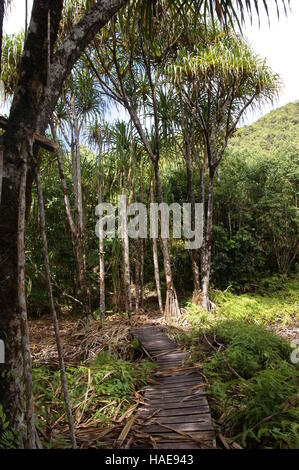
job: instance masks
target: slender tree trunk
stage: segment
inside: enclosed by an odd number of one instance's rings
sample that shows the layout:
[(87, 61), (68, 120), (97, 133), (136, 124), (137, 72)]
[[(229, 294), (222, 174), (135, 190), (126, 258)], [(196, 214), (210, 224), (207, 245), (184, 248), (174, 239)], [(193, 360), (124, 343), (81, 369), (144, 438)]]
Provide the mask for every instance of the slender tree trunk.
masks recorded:
[(57, 140), (55, 129), (53, 123), (51, 123), (51, 129), (53, 140), (57, 147), (56, 155), (58, 164), (60, 179), (62, 189), (64, 198), (64, 203), (68, 221), (71, 233), (74, 243), (76, 243), (76, 230), (74, 222), (72, 215), (70, 202), (67, 189), (67, 185), (64, 171), (63, 167), (62, 156), (61, 150)]
[(205, 243), (206, 225), (205, 227), (206, 219), (206, 211), (205, 190), (205, 174), (207, 162), (207, 157), (206, 150), (204, 156), (204, 160), (201, 165), (199, 161), (200, 169), (200, 176), (201, 196), (201, 200), (203, 211), (203, 237), (201, 251), (201, 274), (203, 270), (204, 257), (205, 249)]
[(28, 0), (25, 0), (25, 26), (24, 24), (25, 28), (24, 27), (25, 39), (27, 35), (28, 23)]
[[(100, 298), (100, 312), (102, 323), (105, 319), (105, 273), (104, 244), (104, 240), (103, 227), (100, 219), (99, 228), (99, 276)], [(98, 179), (98, 205), (102, 204), (103, 200), (102, 195), (102, 181), (103, 177), (102, 158), (102, 139), (101, 132), (102, 131), (98, 130), (97, 136), (99, 156)]]
[(74, 197), (74, 201), (76, 210), (77, 212), (78, 200), (78, 184), (77, 167), (76, 150), (76, 146), (72, 135), (71, 142), (71, 147), (72, 167), (72, 175), (73, 183)]
[(137, 313), (139, 312), (140, 300), (140, 249), (140, 239), (136, 239), (135, 242), (135, 312)]
[(83, 217), (82, 183), (81, 172), (80, 140), (80, 135), (77, 115), (75, 107), (74, 97), (72, 94), (71, 101), (72, 114), (75, 138), (74, 147), (74, 160), (75, 169), (74, 173), (75, 179), (74, 183), (75, 193), (75, 198), (77, 217), (77, 238), (78, 242), (77, 247), (79, 266), (79, 276), (81, 295), (81, 299), (83, 306), (83, 315), (86, 320), (91, 320), (91, 314), (89, 296), (87, 287), (86, 268), (85, 245), (85, 239)]
[[(135, 259), (135, 312), (138, 313), (139, 311), (140, 304), (141, 300), (140, 296), (141, 292), (140, 290), (141, 286), (140, 287), (141, 263), (141, 255), (140, 251), (141, 245), (141, 240), (142, 239), (138, 238), (134, 241)], [(133, 202), (137, 204), (135, 181), (134, 174), (133, 176), (133, 182), (132, 186), (133, 190)], [(132, 151), (131, 154), (132, 156)]]
[[(80, 238), (80, 233), (78, 229), (78, 222), (77, 224), (77, 229), (72, 215), (70, 201), (68, 194), (66, 180), (63, 166), (61, 150), (58, 143), (55, 128), (51, 122), (51, 130), (53, 139), (57, 146), (57, 150), (56, 153), (60, 177), (61, 185), (64, 197), (64, 203), (68, 221), (71, 233), (76, 254), (77, 269), (82, 303), (84, 312), (86, 312), (86, 308), (84, 305), (82, 293), (85, 291), (86, 270), (84, 264), (84, 252), (82, 248), (82, 244)], [(71, 145), (72, 165), (72, 170), (74, 194), (75, 205), (77, 214), (78, 214), (78, 182), (77, 169), (76, 146), (72, 139)], [(88, 313), (84, 315), (88, 318)]]
[[(168, 239), (161, 237), (163, 255), (164, 263), (164, 267), (166, 282), (167, 289), (165, 305), (164, 313), (165, 317), (179, 317), (181, 313), (180, 310), (176, 292), (174, 287), (169, 250)], [(158, 200), (159, 204), (163, 203), (162, 186), (160, 176), (159, 165), (157, 161), (155, 164), (155, 175), (157, 191)]]
[[(124, 201), (122, 208), (121, 226), (122, 230), (122, 244), (123, 266), (123, 276), (125, 299), (125, 306), (126, 312), (130, 315), (132, 308), (131, 296), (130, 283), (130, 269), (129, 246), (128, 230), (127, 221), (127, 206)], [(124, 186), (123, 185), (122, 191), (122, 195), (124, 199), (126, 196), (126, 192)], [(122, 200), (125, 201), (125, 199)]]
[(71, 440), (73, 449), (77, 448), (74, 426), (68, 391), (64, 360), (59, 328), (59, 325), (53, 297), (48, 251), (46, 229), (44, 203), (39, 170), (36, 168), (35, 174), (38, 193), (38, 197), (40, 216), (40, 226), (42, 239), (44, 263), (47, 287), (51, 313), (53, 320), (54, 329), (59, 361), (61, 381), (62, 388), (64, 396), (65, 406), (68, 422)]
[(19, 196), (18, 234), (18, 301), (22, 324), (22, 342), (24, 366), (24, 378), (26, 393), (26, 419), (27, 429), (25, 441), (25, 447), (29, 449), (36, 449), (36, 433), (34, 421), (34, 410), (33, 389), (31, 365), (31, 357), (29, 341), (29, 335), (27, 313), (25, 279), (25, 225), (26, 203), (26, 191), (27, 169), (27, 157), (25, 157), (22, 167)]
[(5, 13), (5, 0), (0, 0), (0, 74), (2, 71), (2, 52), (3, 34), (4, 15)]
[[(153, 254), (154, 272), (156, 287), (158, 301), (160, 313), (163, 314), (163, 305), (161, 292), (160, 279), (159, 266), (158, 255), (158, 251), (157, 238), (154, 237), (152, 240), (153, 246)], [(151, 180), (150, 188), (151, 198), (151, 203), (155, 202), (154, 190), (153, 181)]]
[[(144, 306), (144, 239), (140, 238), (142, 239), (139, 239), (140, 243), (140, 290), (139, 288), (140, 296), (140, 306), (143, 310)], [(144, 201), (144, 197), (143, 176), (143, 167), (141, 167), (141, 171), (140, 192), (140, 202), (143, 203)]]
[[(195, 200), (193, 191), (192, 178), (191, 155), (191, 142), (190, 135), (187, 122), (186, 124), (185, 114), (182, 97), (181, 93), (179, 93), (180, 108), (181, 114), (181, 124), (183, 132), (184, 137), (185, 151), (186, 173), (187, 185), (187, 193), (188, 201), (191, 205), (191, 230), (195, 230)], [(196, 250), (191, 250), (191, 257), (193, 280), (193, 291), (192, 302), (198, 305), (200, 304), (200, 290), (199, 271), (198, 258)]]
[[(67, 185), (64, 171), (63, 166), (62, 155), (61, 151), (57, 138), (55, 128), (52, 121), (51, 124), (51, 130), (53, 139), (57, 146), (56, 154), (58, 165), (61, 185), (63, 193), (64, 199), (64, 203), (67, 216), (68, 222), (72, 237), (74, 252), (76, 258), (77, 266), (78, 277), (80, 289), (82, 293), (82, 275), (83, 267), (82, 252), (79, 238), (79, 234), (74, 221), (72, 214), (70, 200), (68, 194)], [(72, 163), (72, 167), (73, 183), (74, 191), (75, 207), (77, 207), (77, 203), (78, 199), (77, 194), (77, 186), (78, 186), (75, 153), (75, 146), (73, 142), (71, 144)], [(73, 293), (76, 295), (76, 292)], [(83, 301), (82, 304), (84, 306)], [(84, 286), (83, 289), (84, 292)]]
[(210, 168), (209, 175), (209, 186), (208, 201), (207, 216), (205, 236), (205, 241), (203, 249), (202, 266), (202, 307), (208, 311), (211, 310), (211, 303), (209, 299), (209, 285), (210, 281), (211, 261), (212, 235), (213, 213), (214, 187), (214, 171)]

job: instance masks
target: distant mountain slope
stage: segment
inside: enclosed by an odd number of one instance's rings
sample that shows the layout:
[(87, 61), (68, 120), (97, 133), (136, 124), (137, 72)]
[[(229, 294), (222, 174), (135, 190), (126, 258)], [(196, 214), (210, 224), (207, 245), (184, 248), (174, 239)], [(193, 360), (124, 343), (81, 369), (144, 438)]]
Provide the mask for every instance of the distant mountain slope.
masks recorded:
[(299, 101), (288, 104), (269, 113), (254, 123), (239, 129), (232, 138), (229, 145), (228, 153), (243, 152), (253, 155), (257, 151), (266, 155), (268, 153), (272, 154), (280, 148), (285, 148), (285, 146), (290, 146), (299, 151)]

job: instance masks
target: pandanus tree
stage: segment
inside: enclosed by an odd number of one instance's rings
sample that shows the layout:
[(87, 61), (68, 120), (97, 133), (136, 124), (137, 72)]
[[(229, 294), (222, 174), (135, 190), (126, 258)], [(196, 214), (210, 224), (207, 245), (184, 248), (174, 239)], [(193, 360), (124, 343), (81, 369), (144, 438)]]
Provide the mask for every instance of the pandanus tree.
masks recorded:
[[(3, 31), (4, 21), (4, 17), (7, 12), (8, 9), (11, 4), (11, 0), (0, 0), (0, 72), (1, 74), (2, 66), (2, 55), (3, 35)], [(27, 0), (26, 1), (26, 6), (27, 4)]]
[[(193, 122), (192, 115), (184, 105), (181, 92), (170, 87), (168, 76), (165, 76), (165, 86), (158, 90), (158, 111), (161, 118), (163, 138), (162, 144), (165, 149), (166, 157), (171, 158), (173, 162), (174, 157), (171, 151), (172, 148), (182, 154), (185, 163), (186, 175), (187, 200), (191, 207), (191, 213), (190, 228), (193, 233), (195, 229), (195, 200), (192, 181), (193, 161), (197, 152), (197, 147), (200, 142), (200, 140), (196, 134), (196, 127)], [(197, 249), (190, 250), (193, 281), (193, 290), (192, 301), (198, 305), (200, 296), (200, 273)], [(188, 25), (188, 40), (190, 40), (190, 28)], [(198, 40), (198, 35), (194, 37)]]
[(185, 105), (191, 112), (202, 132), (204, 147), (204, 151), (207, 156), (209, 178), (207, 212), (206, 217), (201, 271), (202, 293), (202, 305), (205, 309), (210, 310), (209, 289), (211, 266), (211, 254), (214, 186), (215, 175), (222, 159), (229, 139), (232, 135), (245, 112), (251, 107), (261, 105), (266, 102), (272, 102), (277, 97), (280, 87), (280, 80), (278, 75), (273, 72), (264, 60), (254, 53), (245, 40), (232, 32), (223, 33), (213, 27), (204, 41), (191, 53), (183, 49), (178, 52), (176, 63), (169, 65), (168, 70), (174, 82), (179, 88)]
[[(107, 96), (122, 104), (128, 112), (150, 160), (153, 164), (158, 203), (163, 204), (163, 196), (159, 165), (161, 145), (161, 122), (158, 109), (157, 92), (159, 77), (156, 70), (156, 66), (161, 59), (162, 52), (166, 53), (170, 49), (173, 38), (173, 34), (166, 35), (166, 30), (161, 27), (161, 23), (165, 26), (169, 16), (169, 11), (165, 12), (162, 23), (155, 22), (156, 34), (156, 40), (155, 44), (143, 38), (141, 30), (132, 19), (131, 27), (124, 26), (121, 17), (111, 23), (111, 27), (104, 32), (102, 37), (96, 39), (92, 50), (86, 54), (87, 62), (98, 78), (99, 82)], [(180, 316), (180, 311), (177, 296), (174, 285), (170, 257), (168, 239), (161, 236), (167, 291), (165, 305), (165, 316)]]
[[(64, 0), (34, 0), (22, 57), (20, 62), (17, 85), (15, 89), (5, 134), (3, 138), (3, 164), (5, 171), (3, 178), (0, 214), (0, 258), (1, 262), (0, 283), (0, 336), (6, 343), (6, 365), (0, 365), (1, 380), (0, 385), (0, 400), (11, 427), (17, 434), (18, 445), (35, 447), (34, 438), (27, 440), (26, 435), (26, 426), (24, 422), (24, 390), (23, 375), (25, 358), (22, 343), (28, 348), (29, 342), (26, 327), (27, 322), (26, 313), (19, 301), (18, 278), (23, 276), (25, 215), (23, 210), (25, 201), (30, 204), (31, 187), (34, 179), (35, 167), (39, 165), (38, 145), (34, 145), (36, 133), (44, 134), (49, 124), (64, 84), (74, 65), (95, 35), (124, 5), (128, 4), (129, 0), (102, 0), (86, 1), (86, 9), (66, 34), (59, 39)], [(239, 11), (232, 0), (199, 0), (192, 3), (198, 7), (212, 8), (221, 21), (238, 16), (242, 18), (246, 10), (257, 4), (266, 5), (270, 2), (253, 0), (246, 2), (236, 0)], [(148, 0), (141, 3), (143, 12), (152, 11), (151, 6), (158, 3)], [(0, 18), (3, 23), (3, 7)], [(23, 329), (21, 311), (23, 312)]]
[[(111, 131), (103, 121), (101, 122), (97, 118), (92, 124), (88, 126), (88, 135), (87, 135), (89, 143), (97, 148), (98, 154), (97, 185), (98, 205), (101, 205), (104, 201), (103, 199), (104, 183), (103, 154), (105, 142), (108, 136), (109, 142)], [(105, 260), (104, 243), (103, 220), (102, 214), (100, 215), (99, 226), (97, 235), (99, 239), (99, 271), (100, 309), (100, 314), (102, 323), (105, 319), (106, 306), (105, 301)]]
[[(79, 63), (75, 68), (63, 91), (63, 97), (59, 102), (54, 114), (57, 127), (65, 142), (69, 147), (72, 159), (72, 166), (74, 201), (76, 217), (75, 224), (72, 218), (66, 195), (66, 189), (61, 154), (58, 147), (57, 155), (67, 215), (72, 235), (75, 242), (80, 296), (83, 308), (83, 315), (87, 320), (91, 315), (89, 297), (87, 282), (85, 247), (84, 212), (81, 170), (82, 165), (80, 147), (84, 132), (84, 128), (91, 125), (98, 120), (98, 116), (103, 113), (103, 102), (101, 96), (96, 87), (93, 76), (87, 71), (82, 68)], [(52, 126), (52, 134), (55, 141), (56, 139), (56, 128)]]
[(132, 309), (131, 286), (130, 257), (130, 249), (128, 229), (127, 198), (132, 182), (132, 167), (133, 163), (131, 160), (132, 156), (131, 149), (131, 142), (129, 125), (122, 121), (117, 121), (112, 129), (112, 147), (115, 153), (116, 158), (115, 162), (118, 168), (118, 173), (120, 177), (121, 208), (121, 214), (119, 214), (119, 223), (121, 231), (123, 266), (122, 273), (123, 277), (124, 303), (125, 309), (129, 316), (130, 316)]

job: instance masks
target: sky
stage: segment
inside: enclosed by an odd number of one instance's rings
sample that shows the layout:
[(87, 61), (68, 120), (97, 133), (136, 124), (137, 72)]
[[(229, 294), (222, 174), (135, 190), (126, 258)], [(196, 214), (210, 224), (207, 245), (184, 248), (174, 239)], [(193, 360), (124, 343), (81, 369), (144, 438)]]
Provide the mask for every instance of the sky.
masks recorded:
[[(249, 113), (242, 123), (246, 124), (251, 123), (272, 109), (285, 105), (289, 102), (299, 100), (299, 62), (298, 58), (299, 36), (299, 0), (291, 0), (291, 10), (286, 18), (282, 11), (281, 16), (278, 21), (274, 4), (274, 0), (269, 0), (271, 24), (270, 28), (266, 14), (262, 12), (260, 26), (255, 15), (252, 25), (248, 18), (245, 27), (245, 35), (256, 52), (267, 59), (269, 64), (275, 72), (281, 76), (283, 83), (283, 89), (280, 98), (274, 105), (266, 106), (261, 110)], [(14, 0), (13, 6), (5, 21), (4, 28), (6, 33), (15, 33), (24, 28), (25, 18), (25, 0)], [(124, 118), (125, 114), (121, 109), (114, 108), (111, 112), (107, 119), (111, 120), (117, 117)], [(33, 0), (28, 0), (30, 10)]]

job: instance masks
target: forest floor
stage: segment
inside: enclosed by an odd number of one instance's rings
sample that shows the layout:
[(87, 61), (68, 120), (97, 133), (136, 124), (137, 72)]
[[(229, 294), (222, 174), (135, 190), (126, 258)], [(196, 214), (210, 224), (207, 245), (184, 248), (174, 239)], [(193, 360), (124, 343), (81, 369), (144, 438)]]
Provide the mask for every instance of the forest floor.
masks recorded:
[[(261, 285), (259, 291), (254, 293), (237, 295), (229, 291), (212, 293), (217, 306), (216, 314), (208, 314), (187, 301), (181, 319), (166, 322), (163, 316), (152, 308), (152, 304), (138, 315), (133, 314), (131, 326), (125, 314), (109, 315), (103, 327), (97, 320), (84, 329), (78, 329), (78, 321), (73, 318), (60, 318), (60, 326), (77, 437), (79, 447), (124, 447), (138, 442), (147, 446), (151, 445), (150, 436), (140, 435), (135, 420), (136, 412), (143, 400), (143, 388), (154, 379), (155, 365), (145, 354), (138, 342), (131, 334), (131, 327), (146, 324), (166, 326), (170, 337), (176, 339), (183, 349), (192, 351), (191, 361), (198, 366), (206, 381), (208, 397), (220, 447), (270, 447), (299, 447), (299, 367), (290, 360), (292, 351), (290, 341), (298, 338), (298, 279), (292, 279), (277, 288), (276, 283)], [(55, 340), (50, 318), (43, 318), (30, 321), (30, 330), (38, 430), (45, 447), (70, 447), (60, 384)]]

